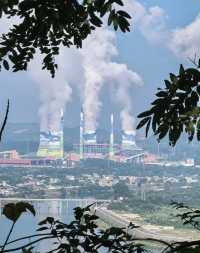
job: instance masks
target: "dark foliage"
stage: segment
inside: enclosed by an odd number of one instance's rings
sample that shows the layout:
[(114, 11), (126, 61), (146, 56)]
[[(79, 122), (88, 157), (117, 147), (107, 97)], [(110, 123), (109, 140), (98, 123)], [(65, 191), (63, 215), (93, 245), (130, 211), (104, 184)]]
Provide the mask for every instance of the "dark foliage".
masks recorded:
[[(35, 211), (32, 205), (23, 201), (15, 204), (11, 203), (6, 205), (4, 208), (3, 213), (7, 218), (13, 222), (12, 226), (4, 244), (0, 248), (0, 253), (20, 251), (32, 253), (39, 242), (48, 240), (49, 248), (48, 253), (52, 252), (63, 253), (77, 253), (86, 252), (95, 253), (102, 252), (125, 253), (130, 253), (134, 252), (137, 253), (146, 252), (143, 242), (148, 241), (161, 244), (164, 248), (163, 252), (172, 253), (172, 252), (183, 253), (195, 253), (200, 251), (200, 241), (180, 242), (176, 242), (176, 238), (174, 238), (174, 243), (169, 243), (155, 238), (151, 239), (151, 238), (142, 239), (134, 237), (134, 229), (139, 228), (130, 222), (128, 227), (121, 228), (117, 227), (112, 227), (102, 230), (97, 224), (98, 217), (95, 214), (92, 205), (84, 208), (77, 207), (74, 211), (74, 220), (67, 224), (55, 219), (52, 217), (48, 217), (37, 224), (40, 227), (37, 229), (38, 233), (36, 234), (23, 237), (10, 241), (9, 240), (14, 227), (21, 214), (28, 211), (35, 215)], [(181, 203), (171, 203), (174, 207), (182, 212), (178, 216), (182, 220), (184, 224), (190, 224), (199, 230), (199, 226), (200, 210), (191, 208)], [(49, 244), (50, 240), (52, 240), (52, 245)], [(15, 246), (19, 243), (20, 246)]]
[(10, 103), (8, 99), (7, 106), (5, 116), (1, 127), (0, 130), (0, 142), (2, 137), (6, 124), (7, 124), (8, 115), (9, 113)]
[[(10, 235), (16, 222), (24, 211), (29, 211), (35, 215), (34, 207), (29, 204), (24, 202), (20, 202), (16, 204), (8, 204), (4, 207), (3, 214), (14, 223), (4, 245), (0, 247), (2, 253), (23, 250), (23, 252), (34, 252), (34, 246), (36, 246), (38, 242), (53, 239), (52, 244), (48, 250), (48, 253), (53, 252), (62, 253), (67, 252), (71, 253), (86, 252), (100, 252), (103, 248), (107, 252), (123, 253), (134, 252), (144, 252), (143, 246), (128, 233), (129, 229), (133, 229), (137, 226), (131, 224), (126, 228), (111, 227), (105, 230), (101, 230), (96, 223), (98, 219), (94, 212), (91, 212), (92, 205), (85, 208), (81, 208), (79, 207), (75, 208), (74, 215), (75, 219), (68, 224), (66, 224), (57, 220), (52, 217), (48, 217), (39, 223), (38, 234), (27, 236), (11, 241), (9, 241)], [(27, 239), (31, 239), (31, 242), (26, 243)], [(20, 247), (15, 245), (20, 242)], [(9, 246), (8, 249), (5, 247)]]
[(123, 0), (85, 0), (81, 1), (75, 0), (47, 0), (43, 1), (39, 0), (0, 0), (0, 17), (5, 17), (10, 18), (11, 22), (15, 18), (19, 19), (19, 23), (14, 20), (15, 23), (7, 34), (2, 34), (0, 42), (0, 64), (7, 70), (9, 70), (11, 65), (14, 72), (27, 69), (28, 64), (33, 58), (37, 50), (44, 55), (42, 68), (50, 71), (52, 76), (55, 76), (55, 71), (58, 67), (55, 61), (55, 56), (59, 54), (60, 46), (68, 47), (75, 46), (78, 48), (82, 47), (83, 40), (87, 38), (90, 33), (98, 27), (101, 27), (103, 23), (103, 18), (105, 14), (108, 19), (108, 25), (112, 25), (116, 31), (118, 28), (123, 32), (130, 31), (130, 25), (128, 21), (131, 17), (128, 13), (122, 10), (116, 10), (114, 6), (118, 5), (123, 6)]
[(180, 67), (179, 74), (177, 75), (170, 73), (170, 80), (165, 80), (165, 88), (163, 89), (159, 88), (156, 94), (157, 98), (150, 104), (152, 105), (151, 109), (140, 114), (138, 116), (141, 120), (136, 128), (139, 129), (145, 126), (146, 128), (146, 136), (148, 136), (149, 129), (152, 128), (153, 132), (158, 138), (160, 140), (168, 135), (169, 139), (169, 144), (174, 146), (184, 131), (188, 136), (188, 140), (191, 142), (196, 134), (197, 139), (200, 140), (200, 108), (198, 102), (199, 102), (200, 88), (200, 76), (199, 65), (196, 66), (196, 68), (189, 68), (185, 69), (181, 64)]

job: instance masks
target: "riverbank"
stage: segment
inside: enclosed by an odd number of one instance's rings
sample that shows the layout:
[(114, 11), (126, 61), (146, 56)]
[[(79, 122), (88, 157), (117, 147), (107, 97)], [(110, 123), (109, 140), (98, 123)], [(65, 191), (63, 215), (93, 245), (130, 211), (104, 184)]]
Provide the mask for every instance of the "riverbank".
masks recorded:
[(109, 225), (110, 226), (127, 227), (130, 222), (131, 222), (136, 225), (140, 227), (139, 228), (132, 230), (131, 233), (136, 237), (142, 239), (149, 238), (161, 240), (169, 242), (182, 241), (186, 241), (199, 240), (200, 238), (200, 233), (194, 230), (190, 229), (176, 229), (172, 226), (160, 226), (152, 224), (146, 224), (140, 215), (131, 213), (118, 212), (118, 213), (111, 210), (109, 210), (105, 208), (100, 208), (102, 209), (97, 209), (96, 213), (104, 223)]

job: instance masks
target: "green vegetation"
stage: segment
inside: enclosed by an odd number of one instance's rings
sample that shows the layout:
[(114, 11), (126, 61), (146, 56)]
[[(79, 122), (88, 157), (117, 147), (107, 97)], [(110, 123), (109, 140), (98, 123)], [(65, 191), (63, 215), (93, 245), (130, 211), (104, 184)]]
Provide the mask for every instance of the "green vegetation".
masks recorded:
[(129, 14), (123, 10), (116, 8), (116, 5), (123, 6), (123, 0), (85, 0), (81, 1), (73, 0), (48, 0), (44, 1), (36, 0), (1, 0), (0, 9), (0, 17), (10, 18), (11, 21), (19, 18), (19, 24), (15, 23), (8, 32), (1, 37), (0, 57), (1, 67), (3, 66), (8, 71), (11, 63), (13, 72), (26, 70), (29, 63), (34, 57), (38, 49), (43, 58), (42, 68), (47, 70), (49, 70), (53, 78), (58, 67), (55, 61), (55, 57), (59, 54), (61, 46), (68, 47), (75, 46), (78, 48), (82, 48), (82, 42), (97, 28), (103, 26), (103, 17), (107, 18), (108, 25), (112, 25), (116, 31), (118, 28), (123, 32), (130, 31), (130, 25), (128, 20), (131, 18)]
[[(25, 202), (19, 202), (15, 204), (8, 204), (3, 208), (3, 213), (12, 223), (10, 230), (4, 243), (0, 248), (0, 253), (12, 252), (21, 250), (24, 252), (34, 252), (34, 249), (38, 242), (44, 241), (48, 241), (49, 248), (47, 252), (57, 252), (62, 253), (66, 252), (73, 253), (87, 252), (96, 253), (104, 250), (115, 253), (122, 252), (143, 252), (144, 250), (141, 244), (131, 236), (128, 232), (129, 229), (134, 229), (134, 225), (130, 223), (126, 231), (122, 228), (112, 227), (104, 229), (100, 229), (97, 224), (98, 217), (95, 214), (91, 209), (92, 205), (84, 208), (76, 207), (74, 213), (74, 220), (68, 224), (66, 224), (58, 220), (56, 220), (52, 217), (48, 217), (39, 223), (36, 234), (23, 237), (10, 241), (10, 237), (17, 222), (24, 212), (30, 212), (35, 216), (35, 211), (33, 206)], [(169, 244), (163, 242), (164, 246)], [(27, 244), (26, 240), (30, 240)]]
[(159, 88), (156, 94), (157, 98), (151, 103), (152, 107), (148, 110), (138, 115), (138, 118), (142, 118), (136, 129), (139, 129), (145, 125), (146, 125), (146, 135), (147, 137), (151, 125), (151, 127), (153, 132), (157, 137), (159, 141), (168, 135), (170, 145), (175, 146), (175, 145), (184, 131), (188, 136), (188, 140), (192, 141), (195, 135), (198, 141), (200, 140), (200, 109), (199, 105), (200, 87), (200, 59), (197, 64), (196, 59), (192, 62), (196, 65), (194, 68), (188, 68), (184, 69), (183, 65), (180, 65), (179, 73), (180, 74), (176, 75), (171, 72), (169, 80), (165, 80), (165, 88), (163, 89)]
[[(107, 227), (103, 229), (99, 227), (99, 219), (96, 215), (93, 209), (93, 204), (84, 208), (77, 207), (74, 211), (74, 220), (67, 224), (55, 219), (52, 217), (48, 217), (37, 224), (39, 225), (36, 234), (23, 237), (11, 240), (12, 233), (18, 221), (23, 213), (30, 212), (34, 217), (36, 213), (34, 207), (28, 203), (24, 202), (15, 203), (7, 204), (3, 209), (3, 213), (7, 219), (11, 221), (11, 225), (10, 230), (4, 242), (0, 247), (0, 253), (19, 251), (32, 253), (35, 252), (35, 248), (38, 243), (48, 241), (49, 248), (47, 252), (51, 252), (64, 253), (64, 252), (75, 253), (85, 252), (92, 253), (97, 253), (106, 250), (106, 252), (121, 253), (129, 253), (148, 252), (148, 243), (158, 244), (166, 249), (163, 251), (168, 253), (173, 252), (181, 253), (188, 252), (194, 253), (199, 251), (199, 241), (171, 243), (163, 241), (159, 239), (153, 239), (149, 238), (145, 239), (136, 238), (134, 230), (140, 228), (131, 223), (126, 227)], [(178, 214), (176, 216), (185, 224), (189, 224), (199, 231), (200, 227), (200, 210), (191, 208), (182, 204), (177, 203), (173, 203), (174, 208), (177, 210)]]
[[(116, 31), (119, 27), (124, 32), (129, 31), (129, 14), (121, 10), (116, 10), (115, 5), (123, 6), (123, 0), (86, 0), (82, 1), (72, 0), (49, 0), (45, 1), (37, 0), (2, 0), (0, 6), (0, 17), (15, 18), (20, 18), (20, 22), (11, 27), (7, 34), (3, 34), (1, 38), (0, 57), (1, 68), (9, 70), (11, 65), (14, 72), (26, 70), (29, 63), (34, 57), (38, 49), (43, 56), (42, 68), (49, 70), (53, 78), (57, 67), (55, 59), (59, 52), (61, 46), (68, 47), (74, 46), (81, 47), (83, 40), (97, 28), (102, 26), (103, 16), (107, 17), (108, 25), (112, 25)], [(174, 146), (185, 131), (190, 142), (196, 136), (200, 141), (200, 112), (198, 104), (200, 93), (200, 78), (199, 61), (195, 68), (185, 68), (181, 65), (178, 75), (170, 74), (170, 80), (165, 81), (165, 89), (159, 89), (156, 100), (152, 104), (151, 109), (139, 115), (142, 119), (138, 125), (138, 129), (146, 125), (146, 137), (151, 127), (156, 136), (160, 140), (168, 134), (170, 145)], [(69, 224), (64, 224), (48, 216), (40, 225), (39, 231), (47, 231), (47, 233), (28, 236), (29, 239), (38, 238), (26, 245), (22, 245), (17, 249), (26, 252), (33, 252), (32, 246), (39, 241), (50, 239), (58, 239), (57, 244), (51, 252), (98, 252), (102, 247), (109, 252), (143, 252), (141, 244), (125, 230), (113, 227), (108, 229), (99, 231), (95, 221), (99, 218), (89, 213), (89, 208), (84, 209), (76, 208), (75, 213), (75, 220)], [(170, 210), (165, 207), (169, 197), (189, 201), (185, 196), (186, 192), (190, 194), (191, 201), (198, 206), (199, 202), (199, 188), (196, 183), (189, 188), (181, 188), (185, 182), (177, 184), (177, 188), (169, 184), (164, 185), (164, 191), (146, 191), (146, 181), (132, 189), (120, 181), (121, 192), (117, 187), (111, 187), (111, 191), (119, 202), (113, 202), (115, 209), (120, 207), (116, 205), (123, 205), (124, 209), (147, 213), (146, 219), (161, 223), (169, 216)], [(34, 214), (34, 210), (32, 206), (26, 203), (8, 204), (4, 209), (4, 215), (13, 222), (5, 243), (0, 247), (1, 253), (18, 250), (12, 247), (14, 241), (9, 241), (13, 228), (23, 212), (29, 211)], [(190, 224), (200, 231), (199, 218), (200, 210), (190, 208), (180, 204), (175, 204), (176, 209), (187, 210), (179, 216), (184, 224)], [(159, 242), (167, 245), (166, 252), (200, 252), (200, 241), (192, 241), (194, 242), (175, 243), (171, 245), (165, 242)], [(6, 124), (9, 108), (9, 102), (6, 113), (0, 132), (0, 138)], [(114, 173), (118, 174), (122, 166), (114, 164), (109, 164), (114, 167)], [(170, 172), (166, 169), (162, 170), (156, 169), (160, 176)], [(133, 169), (132, 174), (140, 175), (145, 171)], [(158, 216), (152, 215), (158, 207)], [(98, 192), (93, 187), (89, 192)], [(152, 168), (146, 173), (151, 176)], [(176, 176), (177, 172), (175, 169), (172, 173)], [(134, 229), (133, 224), (127, 229)], [(23, 241), (24, 237), (16, 240)], [(100, 170), (105, 171), (106, 166)], [(77, 168), (76, 174), (81, 168)], [(12, 179), (17, 182), (18, 178)], [(11, 248), (7, 249), (8, 244)]]

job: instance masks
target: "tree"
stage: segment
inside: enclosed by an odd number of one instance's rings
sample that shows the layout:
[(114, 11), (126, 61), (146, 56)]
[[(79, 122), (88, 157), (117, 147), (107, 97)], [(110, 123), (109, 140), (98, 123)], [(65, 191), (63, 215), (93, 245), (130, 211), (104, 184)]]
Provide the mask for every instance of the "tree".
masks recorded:
[(158, 88), (158, 92), (156, 94), (156, 99), (151, 103), (152, 107), (148, 110), (138, 115), (137, 117), (141, 119), (137, 127), (138, 130), (146, 125), (146, 136), (148, 136), (149, 129), (151, 128), (154, 134), (158, 137), (158, 142), (159, 141), (168, 135), (170, 145), (174, 146), (177, 142), (181, 135), (185, 132), (188, 136), (188, 140), (192, 141), (195, 135), (198, 141), (200, 140), (200, 108), (199, 104), (200, 88), (200, 59), (198, 64), (194, 60), (195, 67), (189, 68), (184, 69), (183, 65), (180, 65), (179, 73), (176, 75), (170, 72), (170, 76), (169, 80), (165, 80), (165, 88)]
[[(40, 54), (44, 55), (43, 62), (43, 69), (47, 69), (53, 77), (58, 66), (55, 61), (55, 56), (59, 54), (60, 46), (68, 47), (75, 46), (78, 48), (82, 48), (82, 42), (97, 28), (103, 26), (103, 20), (107, 19), (108, 25), (112, 25), (116, 31), (118, 28), (123, 32), (130, 31), (130, 25), (128, 20), (132, 17), (128, 13), (122, 10), (118, 10), (117, 6), (123, 6), (123, 0), (85, 0), (81, 1), (75, 0), (47, 0), (43, 1), (39, 0), (1, 0), (0, 5), (0, 18), (4, 17), (8, 18), (12, 21), (15, 17), (15, 23), (11, 28), (8, 33), (1, 36), (0, 43), (0, 67), (4, 67), (8, 71), (11, 65), (14, 72), (23, 70), (27, 70), (28, 63), (33, 59), (35, 54), (39, 50)], [(16, 24), (16, 17), (19, 22), (20, 23)]]
[(128, 187), (125, 183), (120, 181), (121, 182), (119, 182), (113, 186), (114, 193), (112, 194), (114, 194), (114, 198), (117, 199), (121, 197), (126, 198), (130, 195), (130, 191)]
[[(12, 252), (22, 250), (22, 252), (28, 252), (30, 253), (34, 251), (34, 247), (39, 242), (48, 240), (48, 246), (52, 238), (52, 243), (53, 249), (47, 248), (47, 253), (52, 252), (63, 253), (67, 252), (71, 253), (88, 252), (95, 253), (102, 251), (102, 249), (107, 250), (107, 252), (123, 253), (134, 252), (143, 252), (142, 245), (129, 234), (127, 230), (136, 228), (132, 223), (126, 228), (121, 228), (113, 227), (103, 230), (100, 229), (96, 223), (98, 218), (95, 213), (91, 213), (92, 205), (84, 208), (76, 207), (74, 213), (74, 220), (68, 224), (66, 224), (58, 220), (56, 220), (52, 217), (48, 217), (39, 223), (38, 233), (33, 235), (23, 237), (10, 241), (11, 234), (16, 223), (23, 213), (28, 211), (35, 215), (35, 211), (33, 206), (25, 202), (19, 202), (15, 204), (8, 204), (3, 208), (3, 213), (12, 223), (11, 228), (4, 243), (0, 248), (0, 253)], [(170, 244), (162, 242), (160, 242), (167, 246)]]
[[(10, 230), (3, 245), (0, 246), (0, 253), (21, 251), (25, 253), (30, 253), (34, 252), (34, 247), (40, 242), (47, 241), (50, 248), (46, 249), (48, 253), (52, 252), (61, 253), (78, 253), (82, 252), (95, 253), (102, 252), (125, 253), (137, 253), (148, 252), (143, 242), (151, 242), (160, 244), (165, 249), (161, 252), (172, 253), (172, 252), (181, 253), (197, 253), (200, 249), (200, 242), (199, 240), (187, 242), (176, 242), (176, 238), (174, 238), (174, 243), (167, 242), (154, 238), (135, 238), (135, 229), (139, 229), (139, 227), (131, 223), (126, 227), (111, 227), (106, 229), (102, 229), (99, 227), (97, 222), (99, 218), (93, 209), (93, 204), (84, 208), (78, 207), (74, 209), (74, 219), (68, 224), (62, 222), (51, 217), (47, 217), (47, 218), (38, 223), (37, 233), (32, 235), (25, 236), (12, 240), (10, 240), (13, 230), (21, 216), (25, 212), (30, 212), (34, 217), (36, 213), (34, 208), (31, 204), (24, 202), (6, 204), (3, 210), (3, 214), (12, 222)], [(172, 203), (173, 207), (181, 211), (177, 216), (182, 220), (183, 224), (191, 224), (195, 229), (200, 230), (200, 210), (191, 208), (180, 203)], [(52, 240), (52, 245), (50, 246), (50, 240)]]

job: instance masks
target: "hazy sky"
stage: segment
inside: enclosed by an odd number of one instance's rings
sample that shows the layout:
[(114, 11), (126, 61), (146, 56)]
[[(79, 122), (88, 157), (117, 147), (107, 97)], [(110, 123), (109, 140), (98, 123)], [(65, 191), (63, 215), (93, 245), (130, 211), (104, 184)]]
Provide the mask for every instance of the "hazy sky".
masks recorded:
[[(97, 104), (96, 109), (99, 115), (97, 121), (100, 126), (106, 127), (109, 120), (109, 112), (114, 111), (119, 123), (120, 111), (127, 111), (134, 115), (144, 109), (146, 109), (153, 98), (156, 88), (163, 85), (163, 79), (167, 78), (169, 72), (177, 72), (180, 63), (189, 64), (187, 57), (193, 57), (195, 53), (199, 54), (200, 50), (200, 2), (195, 0), (140, 0), (129, 0), (128, 3), (131, 4), (133, 14), (133, 27), (131, 33), (126, 35), (117, 33), (115, 38), (113, 34), (108, 34), (108, 39), (109, 43), (114, 43), (114, 51), (118, 50), (118, 54), (112, 52), (106, 60), (110, 67), (110, 73), (116, 76), (114, 82), (106, 71), (97, 84), (99, 91), (99, 108)], [(41, 82), (46, 82), (44, 77), (37, 83), (37, 75), (33, 74), (34, 64), (31, 71), (27, 73), (21, 73), (1, 72), (1, 88), (0, 99), (1, 111), (3, 111), (7, 97), (11, 102), (11, 111), (9, 117), (9, 122), (38, 122), (39, 118), (38, 113), (41, 103), (48, 89), (48, 81), (43, 87), (41, 92)], [(95, 69), (95, 66), (90, 66), (94, 59), (89, 59), (83, 54), (88, 54), (92, 51), (90, 46), (92, 42), (86, 43), (86, 49), (80, 53), (80, 56), (75, 57), (75, 53), (68, 52), (62, 60), (63, 68), (61, 71), (62, 76), (57, 82), (62, 90), (62, 80), (66, 80), (67, 85), (65, 88), (69, 96), (65, 114), (65, 123), (69, 126), (74, 126), (79, 125), (80, 97), (84, 100), (84, 97), (87, 92), (89, 86), (81, 86), (82, 88), (75, 84), (82, 81), (80, 72), (83, 71), (79, 65), (78, 57), (81, 57), (83, 63), (89, 68), (84, 71), (91, 73), (91, 67)], [(123, 67), (126, 74), (131, 76), (128, 81), (135, 83), (127, 87), (130, 101), (128, 105), (123, 104), (127, 97), (126, 91), (119, 81), (116, 93), (115, 88), (109, 83), (115, 83), (120, 76), (118, 68)], [(105, 70), (101, 59), (102, 55), (98, 55), (99, 51), (96, 51), (94, 55), (98, 60), (96, 64), (99, 68), (99, 61), (103, 67), (98, 69), (98, 74)], [(85, 108), (93, 102), (85, 101)], [(6, 24), (1, 21), (0, 22), (0, 29)], [(104, 84), (98, 87), (103, 77)], [(124, 97), (118, 94), (119, 92), (123, 93)], [(133, 70), (135, 75), (131, 72), (128, 70)], [(91, 82), (91, 75), (88, 84)], [(137, 85), (143, 82), (142, 86)], [(117, 63), (121, 64), (119, 67)]]

